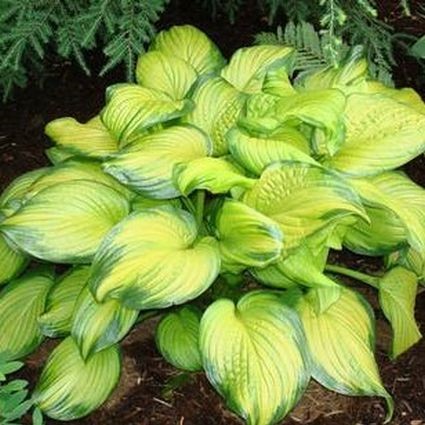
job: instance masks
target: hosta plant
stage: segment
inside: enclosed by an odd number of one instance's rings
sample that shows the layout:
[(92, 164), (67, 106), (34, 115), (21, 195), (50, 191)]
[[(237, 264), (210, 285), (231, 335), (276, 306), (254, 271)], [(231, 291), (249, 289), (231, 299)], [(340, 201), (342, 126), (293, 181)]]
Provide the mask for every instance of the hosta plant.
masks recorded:
[[(85, 124), (68, 117), (48, 123), (46, 133), (56, 145), (46, 152), (54, 165), (24, 174), (8, 186), (0, 199), (0, 280), (5, 285), (0, 295), (0, 352), (9, 362), (27, 356), (47, 337), (64, 338), (49, 356), (32, 398), (45, 415), (61, 420), (71, 420), (89, 414), (106, 400), (120, 378), (119, 342), (142, 318), (154, 313), (162, 316), (156, 331), (156, 345), (167, 361), (184, 371), (203, 372), (231, 409), (251, 425), (275, 424), (282, 420), (301, 398), (311, 378), (341, 394), (379, 396), (386, 400), (389, 421), (393, 408), (391, 396), (383, 386), (374, 357), (375, 316), (367, 301), (336, 276), (346, 274), (376, 288), (382, 310), (394, 329), (390, 357), (401, 355), (421, 337), (413, 315), (418, 282), (423, 282), (425, 266), (425, 191), (397, 168), (425, 151), (425, 105), (412, 89), (391, 89), (369, 78), (365, 61), (354, 51), (343, 66), (293, 76), (294, 52), (287, 46), (265, 45), (238, 49), (227, 63), (215, 45), (198, 29), (186, 25), (161, 32), (136, 66), (137, 84), (116, 84), (107, 90), (105, 107)], [(386, 269), (377, 277), (328, 262), (329, 250), (344, 247), (359, 254), (385, 258)], [(66, 273), (55, 276), (49, 263), (70, 265)]]

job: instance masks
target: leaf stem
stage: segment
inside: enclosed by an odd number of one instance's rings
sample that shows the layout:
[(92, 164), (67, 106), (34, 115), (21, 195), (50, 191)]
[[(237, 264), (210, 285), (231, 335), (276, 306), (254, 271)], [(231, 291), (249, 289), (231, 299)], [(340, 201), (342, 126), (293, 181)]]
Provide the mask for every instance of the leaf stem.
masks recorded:
[(203, 190), (198, 190), (196, 194), (195, 216), (198, 228), (199, 230), (202, 226), (204, 212), (205, 198), (205, 191)]
[(194, 206), (192, 201), (189, 198), (181, 197), (181, 199), (184, 205), (185, 205), (189, 212), (193, 214), (193, 215), (197, 214), (195, 212), (195, 206)]
[(379, 290), (379, 277), (375, 276), (371, 276), (367, 274), (350, 269), (342, 266), (332, 265), (328, 264), (325, 268), (326, 271), (343, 275), (350, 277), (369, 285)]

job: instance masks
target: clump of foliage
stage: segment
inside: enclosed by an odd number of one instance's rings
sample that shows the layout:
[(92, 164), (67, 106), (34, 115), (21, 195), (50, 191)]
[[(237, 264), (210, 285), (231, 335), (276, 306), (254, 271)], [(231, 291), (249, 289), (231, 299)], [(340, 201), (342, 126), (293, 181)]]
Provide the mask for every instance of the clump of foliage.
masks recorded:
[[(381, 396), (387, 401), (389, 421), (394, 406), (390, 395), (383, 386), (374, 357), (375, 319), (367, 300), (335, 276), (346, 274), (374, 287), (379, 295), (380, 307), (394, 329), (390, 357), (399, 356), (421, 338), (413, 313), (418, 281), (423, 283), (425, 266), (425, 191), (396, 169), (425, 151), (425, 105), (412, 89), (395, 90), (369, 78), (366, 61), (354, 54), (342, 65), (305, 73), (291, 83), (289, 76), (296, 61), (294, 48), (266, 44), (237, 50), (227, 64), (217, 48), (203, 33), (189, 25), (162, 31), (136, 65), (137, 84), (117, 84), (107, 89), (106, 104), (97, 116), (83, 124), (67, 116), (48, 123), (46, 133), (57, 145), (47, 151), (54, 165), (25, 174), (10, 184), (0, 198), (0, 281), (7, 284), (0, 295), (0, 352), (10, 361), (27, 356), (45, 337), (64, 338), (48, 359), (32, 398), (45, 415), (60, 420), (72, 420), (87, 415), (105, 401), (118, 382), (121, 366), (118, 343), (141, 318), (154, 313), (164, 316), (156, 331), (157, 346), (168, 362), (187, 372), (202, 371), (232, 409), (249, 424), (266, 425), (279, 422), (298, 402), (312, 377), (330, 390), (349, 395)], [(387, 269), (377, 277), (329, 263), (329, 250), (344, 247), (364, 255), (385, 257)], [(66, 273), (56, 278), (48, 267), (21, 273), (30, 260), (71, 265)]]
[(132, 0), (40, 0), (1, 0), (0, 5), (0, 87), (4, 100), (9, 96), (13, 87), (26, 85), (30, 70), (42, 69), (44, 57), (48, 48), (53, 45), (59, 56), (65, 58), (73, 58), (78, 62), (87, 75), (91, 73), (84, 56), (85, 50), (101, 46), (108, 60), (101, 71), (102, 75), (118, 64), (125, 63), (129, 80), (131, 80), (135, 59), (143, 51), (145, 43), (150, 41), (155, 32), (154, 24), (169, 0), (152, 0), (148, 1)]

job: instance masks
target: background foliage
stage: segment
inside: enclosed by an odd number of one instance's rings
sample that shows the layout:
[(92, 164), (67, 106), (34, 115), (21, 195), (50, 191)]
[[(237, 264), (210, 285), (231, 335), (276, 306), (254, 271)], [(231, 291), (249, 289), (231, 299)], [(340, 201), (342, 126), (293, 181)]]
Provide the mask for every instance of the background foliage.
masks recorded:
[(32, 71), (41, 69), (47, 52), (54, 50), (62, 58), (72, 58), (78, 62), (85, 73), (90, 74), (90, 70), (85, 57), (85, 51), (95, 48), (101, 48), (108, 59), (100, 73), (102, 75), (120, 63), (126, 66), (128, 79), (131, 80), (135, 57), (142, 52), (144, 44), (150, 41), (155, 31), (154, 24), (158, 19), (168, 0), (39, 0), (0, 0), (0, 86), (4, 99), (9, 96), (14, 86), (25, 86)]
[[(39, 78), (46, 56), (53, 55), (77, 61), (86, 74), (93, 72), (87, 61), (87, 52), (96, 48), (102, 50), (106, 57), (106, 62), (100, 72), (100, 76), (119, 65), (125, 65), (127, 78), (131, 82), (135, 58), (142, 52), (155, 33), (155, 24), (170, 0), (38, 0), (0, 0), (0, 90), (5, 101), (10, 95), (15, 86), (24, 87), (30, 78)], [(393, 55), (393, 28), (379, 19), (375, 0), (308, 0), (304, 1), (290, 0), (260, 0), (259, 4), (271, 27), (281, 25), (276, 32), (258, 34), (257, 43), (273, 42), (289, 44), (300, 51), (301, 57), (300, 63), (308, 68), (325, 63), (337, 64), (346, 51), (346, 45), (364, 44), (372, 75), (387, 84), (392, 83), (392, 67), (395, 63)], [(226, 14), (231, 24), (244, 7), (249, 7), (246, 0), (197, 0), (199, 7), (206, 7), (213, 19), (219, 14)], [(409, 2), (405, 0), (399, 3), (405, 14), (410, 14)]]

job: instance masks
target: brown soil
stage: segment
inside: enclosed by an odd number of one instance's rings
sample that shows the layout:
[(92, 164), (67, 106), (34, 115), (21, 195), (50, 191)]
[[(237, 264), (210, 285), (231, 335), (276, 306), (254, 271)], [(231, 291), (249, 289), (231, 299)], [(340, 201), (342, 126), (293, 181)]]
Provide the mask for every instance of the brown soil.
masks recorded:
[[(225, 408), (222, 401), (201, 374), (192, 375), (186, 383), (171, 392), (165, 392), (166, 384), (178, 373), (158, 355), (152, 336), (154, 324), (150, 321), (136, 328), (123, 342), (124, 373), (119, 388), (111, 399), (100, 410), (84, 420), (76, 421), (75, 425), (234, 425), (243, 423)], [(42, 151), (50, 145), (43, 134), (43, 126), (52, 119), (64, 116), (72, 116), (83, 121), (96, 114), (104, 103), (104, 89), (111, 84), (125, 79), (121, 71), (115, 71), (104, 78), (88, 78), (72, 63), (57, 62), (53, 59), (47, 64), (43, 87), (32, 84), (26, 89), (17, 93), (15, 100), (1, 107), (0, 122), (0, 191), (14, 178), (24, 172), (48, 164)], [(378, 311), (378, 333), (377, 358), (385, 385), (394, 396), (396, 407), (393, 425), (425, 425), (425, 341), (421, 342), (396, 361), (391, 362), (385, 354), (390, 336), (389, 328)], [(328, 392), (313, 381), (301, 402), (284, 423), (325, 425), (352, 424), (374, 425), (382, 423), (385, 412), (383, 403), (380, 399), (346, 397)], [(160, 21), (160, 28), (175, 24), (191, 23), (199, 27), (212, 37), (227, 56), (238, 47), (251, 44), (254, 34), (266, 28), (266, 19), (257, 11), (255, 1), (251, 0), (233, 27), (220, 15), (216, 22), (211, 22), (206, 14), (199, 8), (182, 1), (175, 1)], [(378, 1), (382, 12), (397, 29), (416, 34), (423, 32), (424, 26), (418, 19), (401, 17), (398, 1)], [(421, 71), (415, 61), (399, 53), (398, 58), (400, 65), (396, 72), (397, 84), (416, 87), (424, 96), (424, 82), (418, 77)], [(28, 359), (24, 376), (32, 382), (36, 379), (43, 360), (54, 344), (48, 341), (39, 352)], [(425, 165), (422, 157), (406, 165), (406, 170), (415, 181), (425, 186)], [(364, 270), (380, 266), (345, 252), (335, 258), (340, 261)], [(423, 292), (417, 299), (417, 320), (425, 333), (425, 296)], [(98, 53), (89, 60), (99, 70), (104, 58)], [(373, 300), (374, 294), (367, 292), (366, 296), (376, 305)], [(411, 2), (415, 14), (419, 2)], [(58, 423), (48, 419), (47, 425)]]

